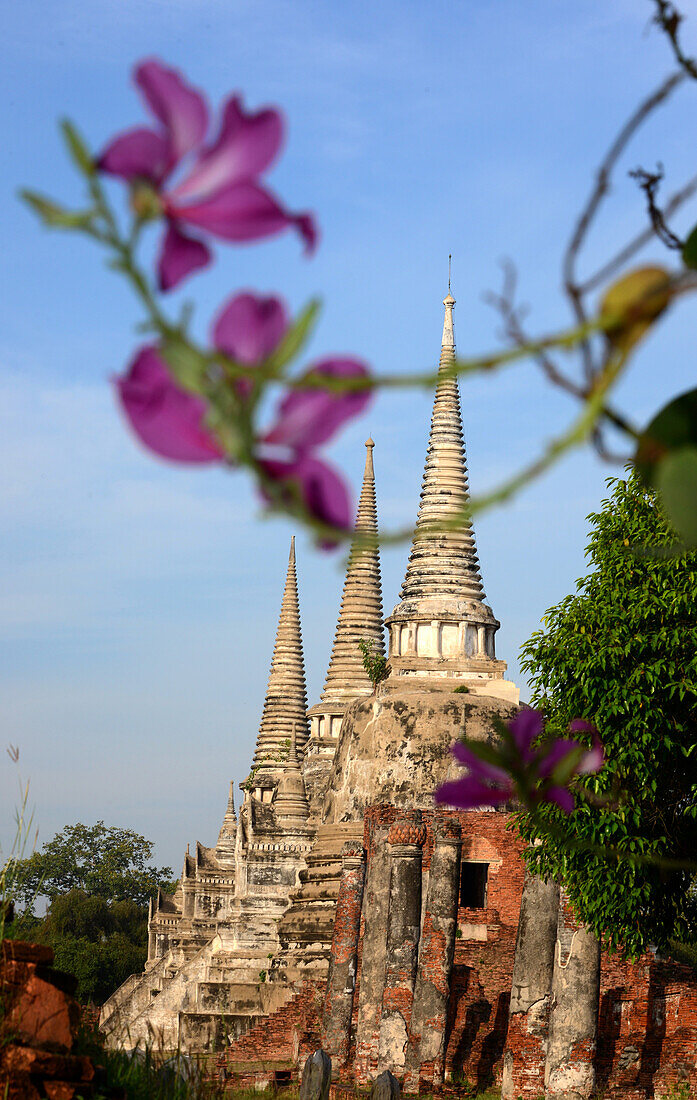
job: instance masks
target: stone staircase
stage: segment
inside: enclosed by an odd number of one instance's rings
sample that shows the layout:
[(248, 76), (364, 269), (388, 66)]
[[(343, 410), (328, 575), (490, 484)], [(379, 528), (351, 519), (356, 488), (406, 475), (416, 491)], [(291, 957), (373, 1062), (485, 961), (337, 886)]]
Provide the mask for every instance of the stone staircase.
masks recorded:
[(278, 1010), (256, 1024), (222, 1053), (217, 1056), (211, 1070), (211, 1076), (218, 1083), (230, 1087), (261, 1086), (290, 1082), (296, 1066), (303, 1064), (306, 1057), (320, 1046), (320, 1025), (323, 983), (307, 982)]

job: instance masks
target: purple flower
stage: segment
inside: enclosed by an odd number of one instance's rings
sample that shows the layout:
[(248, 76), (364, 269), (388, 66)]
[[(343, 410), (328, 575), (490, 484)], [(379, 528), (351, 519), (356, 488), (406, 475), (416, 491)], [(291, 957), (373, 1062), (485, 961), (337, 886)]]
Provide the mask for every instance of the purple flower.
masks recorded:
[[(314, 249), (318, 234), (311, 214), (290, 214), (258, 179), (275, 160), (283, 140), (283, 120), (279, 111), (270, 107), (255, 113), (246, 113), (239, 96), (231, 96), (223, 106), (219, 134), (210, 144), (204, 144), (209, 124), (208, 106), (202, 94), (188, 85), (179, 72), (152, 58), (136, 66), (134, 81), (159, 125), (157, 129), (138, 127), (114, 137), (97, 160), (99, 170), (127, 181), (133, 187), (134, 203), (138, 208), (138, 188), (147, 187), (147, 209), (163, 215), (167, 223), (158, 262), (160, 289), (169, 291), (190, 273), (207, 265), (212, 258), (207, 243), (183, 231), (187, 225), (219, 238), (237, 243), (263, 239), (292, 226), (300, 232), (309, 253)], [(170, 177), (190, 154), (195, 159), (184, 180), (169, 186)]]
[(178, 462), (197, 463), (221, 461), (225, 454), (205, 427), (206, 404), (202, 398), (179, 389), (174, 382), (156, 347), (151, 345), (140, 349), (130, 364), (126, 374), (115, 381), (123, 409), (133, 429), (143, 444), (150, 450), (164, 458)]
[[(281, 498), (289, 502), (298, 498), (315, 518), (332, 527), (349, 530), (351, 525), (351, 505), (348, 492), (340, 475), (314, 452), (346, 422), (364, 409), (372, 396), (368, 390), (336, 394), (316, 387), (293, 389), (280, 400), (273, 423), (257, 440), (255, 456), (265, 475), (278, 485)], [(179, 462), (222, 462), (226, 455), (205, 424), (206, 404), (203, 398), (180, 389), (154, 346), (140, 349), (117, 385), (122, 407), (136, 435), (146, 447), (162, 457)], [(276, 297), (263, 298), (246, 291), (230, 300), (215, 321), (212, 334), (214, 346), (237, 361), (251, 367), (261, 364), (275, 350), (288, 328), (286, 306)], [(370, 372), (362, 362), (348, 357), (330, 357), (317, 362), (302, 378), (366, 378)], [(234, 384), (242, 400), (251, 393), (252, 379), (240, 378)]]
[(558, 739), (535, 748), (534, 743), (544, 730), (541, 712), (526, 708), (503, 728), (504, 735), (498, 745), (456, 742), (452, 747), (453, 755), (469, 772), (461, 778), (445, 782), (435, 792), (436, 801), (467, 810), (485, 806), (495, 806), (517, 797), (528, 805), (544, 801), (556, 803), (567, 814), (574, 809), (574, 798), (569, 785), (574, 776), (599, 771), (604, 762), (604, 753), (595, 728), (587, 722), (576, 720), (571, 723), (569, 731), (588, 734), (593, 740), (593, 747), (589, 750), (579, 741), (570, 738)]

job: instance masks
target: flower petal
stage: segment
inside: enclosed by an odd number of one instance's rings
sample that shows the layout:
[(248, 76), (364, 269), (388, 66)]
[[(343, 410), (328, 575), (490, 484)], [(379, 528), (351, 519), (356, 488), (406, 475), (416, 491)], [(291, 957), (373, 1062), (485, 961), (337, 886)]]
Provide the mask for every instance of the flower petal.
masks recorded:
[(203, 424), (206, 406), (203, 400), (178, 388), (170, 375), (155, 346), (148, 346), (139, 350), (124, 376), (115, 379), (121, 404), (133, 430), (146, 447), (162, 457), (175, 461), (197, 463), (219, 461), (225, 455)]
[(593, 748), (585, 754), (577, 766), (576, 770), (578, 774), (588, 774), (597, 772), (603, 767), (605, 760), (604, 749), (600, 741), (595, 737)]
[(570, 814), (573, 810), (575, 805), (574, 797), (568, 789), (563, 787), (552, 787), (544, 794), (544, 801), (556, 803), (566, 814)]
[(160, 290), (165, 291), (172, 289), (191, 273), (208, 265), (211, 260), (211, 252), (205, 243), (187, 235), (173, 222), (169, 221), (163, 240), (158, 262), (158, 276)]
[(119, 135), (106, 147), (97, 160), (97, 166), (100, 171), (123, 179), (130, 182), (136, 179), (146, 179), (158, 187), (167, 172), (170, 153), (168, 141), (161, 135), (147, 128), (136, 128)]
[[(341, 476), (328, 464), (310, 455), (301, 455), (297, 460), (290, 462), (279, 461), (274, 459), (261, 459), (261, 465), (269, 477), (278, 482), (290, 500), (297, 494), (311, 515), (323, 523), (344, 530), (351, 530), (351, 504), (347, 488)], [(327, 549), (336, 544), (325, 539), (321, 545)]]
[(245, 113), (240, 98), (236, 96), (229, 99), (224, 106), (220, 132), (214, 144), (200, 155), (190, 175), (172, 191), (172, 198), (177, 201), (195, 196), (200, 200), (229, 185), (245, 179), (253, 179), (269, 167), (279, 151), (283, 138), (283, 118), (278, 110), (268, 108), (255, 113)]
[(185, 204), (178, 202), (174, 196), (168, 196), (168, 208), (171, 215), (179, 220), (188, 222), (223, 239), (238, 242), (257, 240), (274, 235), (289, 227), (296, 227), (305, 241), (306, 252), (311, 252), (316, 244), (317, 232), (313, 218), (308, 214), (294, 215), (285, 210), (270, 193), (253, 181), (242, 181), (226, 186), (202, 201)]
[(543, 726), (542, 713), (528, 707), (519, 712), (513, 720), (508, 724), (519, 752), (524, 758), (529, 759), (531, 754), (530, 750), (532, 742), (541, 734)]
[(189, 86), (177, 70), (166, 67), (157, 58), (140, 63), (135, 70), (135, 80), (152, 112), (165, 128), (169, 141), (171, 161), (170, 167), (174, 167), (183, 157), (203, 141), (208, 123), (208, 111), (205, 99), (201, 93)]
[(496, 806), (511, 799), (513, 795), (512, 785), (508, 787), (496, 787), (485, 785), (470, 777), (463, 777), (459, 779), (447, 781), (435, 790), (434, 794), (435, 802), (444, 803), (460, 809), (472, 809), (483, 806)]
[(257, 365), (265, 360), (277, 346), (288, 328), (288, 317), (285, 305), (282, 300), (274, 296), (262, 297), (251, 292), (244, 292), (237, 295), (226, 304), (215, 323), (213, 331), (214, 346), (240, 363), (251, 366)]
[(584, 733), (593, 735), (597, 735), (597, 731), (594, 724), (583, 719), (575, 719), (570, 722), (569, 728), (570, 732), (577, 733)]
[[(293, 390), (281, 402), (275, 424), (264, 437), (265, 442), (290, 447), (300, 451), (314, 448), (331, 438), (343, 423), (362, 412), (371, 399), (372, 393), (368, 390), (339, 393), (318, 388)], [(370, 372), (364, 364), (354, 358), (336, 358), (323, 360), (308, 372), (305, 377), (322, 378), (367, 378)]]
[(510, 784), (510, 777), (504, 769), (488, 763), (482, 760), (466, 745), (461, 742), (455, 742), (451, 747), (452, 753), (460, 764), (468, 768), (471, 776), (475, 776), (479, 779), (498, 781)]
[(547, 750), (541, 758), (537, 770), (538, 777), (545, 778), (550, 776), (559, 763), (572, 753), (577, 753), (582, 747), (578, 742), (572, 739), (559, 739), (547, 746)]

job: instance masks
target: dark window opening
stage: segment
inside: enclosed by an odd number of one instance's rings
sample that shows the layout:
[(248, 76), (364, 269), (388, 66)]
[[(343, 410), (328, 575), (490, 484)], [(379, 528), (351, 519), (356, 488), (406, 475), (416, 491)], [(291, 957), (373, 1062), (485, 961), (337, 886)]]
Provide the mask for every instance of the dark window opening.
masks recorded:
[(460, 888), (460, 906), (465, 908), (482, 909), (487, 907), (488, 863), (469, 863), (465, 862), (461, 865)]

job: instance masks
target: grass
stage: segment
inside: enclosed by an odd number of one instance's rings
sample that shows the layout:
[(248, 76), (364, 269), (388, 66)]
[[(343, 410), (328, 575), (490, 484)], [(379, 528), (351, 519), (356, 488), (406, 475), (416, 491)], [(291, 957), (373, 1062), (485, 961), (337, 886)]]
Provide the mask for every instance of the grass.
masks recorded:
[(164, 1061), (152, 1047), (137, 1048), (134, 1052), (105, 1050), (102, 1037), (92, 1026), (84, 1025), (80, 1029), (72, 1053), (89, 1057), (96, 1068), (95, 1087), (91, 1100), (109, 1100), (115, 1094), (122, 1093), (130, 1100), (215, 1100), (223, 1095), (222, 1088), (202, 1080), (195, 1060), (175, 1056)]

